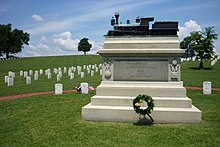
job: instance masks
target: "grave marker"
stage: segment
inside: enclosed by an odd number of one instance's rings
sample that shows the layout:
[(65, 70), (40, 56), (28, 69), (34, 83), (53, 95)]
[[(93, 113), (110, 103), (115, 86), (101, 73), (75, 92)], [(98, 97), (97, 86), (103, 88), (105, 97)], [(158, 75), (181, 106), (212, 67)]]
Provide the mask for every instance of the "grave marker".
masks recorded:
[(81, 72), (81, 78), (84, 78), (84, 72)]
[(34, 76), (34, 80), (38, 80), (38, 73), (35, 73)]
[(40, 70), (40, 74), (43, 74), (43, 70), (41, 68)]
[(5, 83), (8, 83), (8, 77), (10, 76), (5, 76)]
[(94, 70), (92, 70), (91, 73), (91, 77), (95, 76), (94, 75)]
[(207, 81), (203, 82), (203, 94), (211, 94), (211, 82), (210, 81)]
[(14, 84), (14, 78), (12, 76), (8, 76), (7, 81), (8, 86), (13, 86)]
[(63, 94), (63, 85), (59, 83), (57, 84), (55, 84), (55, 94)]
[(50, 78), (51, 80), (51, 73), (49, 72), (47, 76), (49, 80)]
[(57, 81), (60, 81), (61, 79), (61, 78), (60, 74), (57, 74)]
[(30, 76), (33, 75), (33, 70), (29, 70), (29, 74)]
[(24, 77), (27, 77), (28, 76), (28, 72), (26, 71), (24, 71)]
[(26, 83), (27, 85), (31, 84), (31, 76), (27, 76), (26, 79)]
[(81, 85), (81, 93), (84, 94), (88, 94), (88, 86), (89, 88), (88, 83), (81, 83), (80, 87)]
[(23, 71), (20, 71), (20, 76), (23, 76)]

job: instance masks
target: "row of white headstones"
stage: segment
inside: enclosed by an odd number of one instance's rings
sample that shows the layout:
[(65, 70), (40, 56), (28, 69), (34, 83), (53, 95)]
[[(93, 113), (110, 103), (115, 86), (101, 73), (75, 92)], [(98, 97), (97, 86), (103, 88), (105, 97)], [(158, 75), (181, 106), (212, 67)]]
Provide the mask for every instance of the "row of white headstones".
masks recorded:
[[(98, 73), (98, 71), (101, 76), (102, 74), (102, 64), (96, 65), (98, 64), (93, 64), (95, 65), (88, 65), (78, 66), (74, 67), (74, 66), (68, 68), (68, 72), (67, 69), (67, 67), (64, 67), (63, 70), (63, 72), (61, 67), (57, 68), (53, 68), (53, 71), (57, 78), (57, 81), (61, 81), (63, 74), (67, 73), (70, 78), (70, 80), (73, 80), (75, 75), (75, 73), (81, 77), (82, 78), (84, 78), (85, 74), (83, 71), (84, 70), (86, 70), (87, 74), (88, 74), (92, 77), (94, 76), (95, 72)], [(49, 68), (44, 71), (43, 69), (37, 70), (36, 69), (34, 73), (33, 74), (33, 70), (26, 71), (20, 70), (19, 74), (21, 75), (19, 76), (26, 78), (26, 84), (31, 84), (31, 80), (32, 76), (34, 76), (34, 80), (38, 80), (39, 76), (39, 74), (42, 75), (45, 73), (45, 76), (47, 76), (48, 79), (51, 79), (51, 68), (50, 70)], [(9, 70), (8, 75), (5, 76), (5, 82), (7, 85), (8, 86), (14, 86), (15, 72), (10, 71)]]
[[(189, 62), (187, 61), (196, 61), (196, 57), (191, 57), (193, 58), (181, 58), (181, 62), (185, 61)], [(214, 66), (219, 59), (220, 59), (220, 55), (218, 55), (217, 58), (213, 59), (211, 62), (211, 66)], [(199, 59), (199, 61), (200, 61), (200, 60)]]

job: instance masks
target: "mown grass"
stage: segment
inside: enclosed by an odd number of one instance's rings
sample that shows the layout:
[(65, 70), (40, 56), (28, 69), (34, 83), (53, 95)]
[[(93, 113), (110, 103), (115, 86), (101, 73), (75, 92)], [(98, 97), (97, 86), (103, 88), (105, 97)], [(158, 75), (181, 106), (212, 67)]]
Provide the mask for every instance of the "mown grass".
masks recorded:
[[(91, 102), (91, 96), (95, 95), (95, 91), (90, 91), (88, 95), (84, 95), (77, 93), (66, 93), (62, 95), (46, 95), (30, 97), (25, 98), (0, 101), (0, 146), (8, 147), (27, 146), (77, 146), (124, 147), (130, 146), (141, 147), (150, 146), (175, 147), (180, 146), (191, 147), (218, 147), (220, 143), (220, 124), (220, 92), (213, 91), (211, 95), (203, 95), (201, 90), (187, 90), (187, 96), (191, 98), (194, 105), (202, 111), (202, 124), (154, 124), (150, 126), (146, 125), (138, 125), (130, 123), (104, 122), (83, 121), (81, 118), (81, 113), (82, 107)], [(195, 86), (201, 86), (203, 81), (207, 80), (211, 81), (215, 87), (220, 87), (218, 76), (220, 66), (219, 61), (214, 67), (210, 67), (207, 63), (211, 70), (195, 70), (194, 68), (199, 65), (195, 62), (183, 62), (182, 67), (182, 80), (184, 81), (184, 85)], [(47, 91), (50, 84), (53, 89), (55, 79), (51, 79), (51, 81), (41, 76), (41, 85), (38, 83), (33, 83), (31, 86), (21, 82), (20, 86), (23, 85), (25, 89), (30, 86), (30, 89), (22, 91), (22, 87), (18, 87), (16, 92), (16, 83), (14, 87), (1, 86), (1, 90), (4, 89), (4, 92), (1, 91), (1, 95), (8, 90), (8, 94), (31, 91), (36, 91), (35, 87), (44, 86), (44, 88), (40, 87), (38, 90)], [(101, 77), (97, 75), (94, 78), (88, 77), (83, 80), (89, 83), (93, 83), (95, 87), (100, 83)], [(80, 78), (76, 78), (75, 81), (63, 80), (65, 89), (72, 88), (76, 83), (80, 83)], [(55, 67), (78, 65), (77, 63), (72, 63), (67, 65), (63, 63), (63, 65), (56, 65)], [(21, 69), (18, 67), (14, 67), (14, 69), (9, 69), (17, 72)], [(100, 57), (94, 57), (98, 60), (93, 62), (94, 63), (101, 61)], [(9, 71), (7, 70), (0, 70), (3, 75)], [(0, 67), (7, 67), (7, 65), (2, 65), (0, 62)], [(45, 69), (54, 67), (47, 65)], [(35, 68), (37, 69), (43, 68), (39, 66)], [(86, 65), (91, 62), (87, 61)]]
[(219, 61), (213, 66), (212, 67), (210, 61), (204, 62), (204, 65), (205, 69), (203, 70), (198, 70), (199, 61), (190, 61), (188, 62), (183, 62), (181, 67), (182, 73), (182, 79), (184, 83), (185, 86), (202, 86), (203, 82), (206, 81), (211, 81), (212, 83), (212, 87), (220, 87), (220, 61)]
[[(54, 90), (54, 85), (57, 83), (62, 83), (65, 90), (66, 89), (75, 89), (75, 85), (76, 86), (82, 82), (89, 82), (90, 86), (96, 87), (100, 84), (101, 80), (101, 76), (97, 73), (95, 71), (95, 75), (92, 79), (90, 75), (91, 74), (87, 74), (86, 70), (82, 70), (85, 72), (85, 76), (83, 79), (75, 73), (75, 77), (74, 80), (70, 80), (70, 79), (67, 74), (68, 73), (63, 73), (63, 77), (62, 77), (61, 81), (57, 82), (56, 80), (56, 76), (53, 72), (53, 68), (57, 68), (61, 67), (62, 69), (67, 66), (67, 71), (69, 67), (76, 66), (90, 65), (98, 64), (102, 63), (102, 59), (100, 56), (96, 55), (88, 55), (84, 56), (76, 55), (73, 56), (67, 56), (47, 57), (43, 57), (25, 58), (21, 59), (4, 61), (0, 61), (0, 96), (10, 95), (14, 94), (18, 94), (34, 92), (50, 91)], [(19, 71), (21, 70), (25, 71), (34, 70), (32, 71), (43, 69), (44, 71), (50, 67), (52, 75), (50, 80), (46, 78), (48, 77), (43, 74), (44, 75), (39, 75), (39, 80), (35, 81), (33, 75), (32, 78), (32, 84), (30, 85), (26, 85), (26, 80), (24, 77), (20, 77), (19, 75)], [(8, 85), (4, 83), (4, 75), (8, 75), (8, 71), (12, 71), (16, 73), (15, 81), (14, 82), (14, 86), (10, 87), (6, 86)]]
[(154, 124), (150, 126), (144, 125), (139, 126), (131, 123), (101, 122), (83, 121), (81, 118), (81, 108), (90, 102), (90, 98), (95, 94), (95, 91), (90, 91), (89, 95), (84, 95), (77, 93), (66, 93), (63, 95), (48, 95), (3, 101), (0, 104), (0, 144), (5, 147), (24, 146), (91, 146), (122, 147), (133, 146), (137, 147), (154, 146), (158, 146), (177, 147), (175, 146), (216, 147), (220, 145), (220, 128), (219, 124), (220, 120), (219, 113), (220, 115), (220, 92), (214, 92), (210, 95), (202, 95), (200, 91), (188, 90), (188, 96), (192, 98), (194, 105), (202, 111), (202, 124)]

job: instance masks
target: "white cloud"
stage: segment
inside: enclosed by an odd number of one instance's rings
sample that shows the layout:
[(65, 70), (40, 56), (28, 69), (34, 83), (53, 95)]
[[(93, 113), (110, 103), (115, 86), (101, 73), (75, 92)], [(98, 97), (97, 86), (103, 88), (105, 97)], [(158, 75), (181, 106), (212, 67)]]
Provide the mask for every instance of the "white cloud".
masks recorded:
[(197, 31), (201, 31), (201, 26), (196, 23), (198, 22), (191, 20), (187, 21), (189, 22), (185, 22), (184, 26), (179, 26), (179, 33), (178, 31), (179, 40), (182, 41), (184, 37), (191, 35), (190, 34), (190, 32)]
[(38, 22), (40, 22), (44, 21), (43, 17), (39, 15), (35, 14), (33, 16), (32, 14), (32, 19), (33, 19)]
[(64, 32), (60, 34), (56, 34), (54, 35), (55, 37), (53, 40), (55, 44), (56, 44), (61, 48), (65, 50), (70, 50), (74, 51), (72, 50), (77, 50), (78, 45), (79, 41), (79, 39), (72, 40), (74, 39), (72, 39), (72, 35), (69, 31), (65, 31), (67, 32)]
[(163, 2), (170, 1), (168, 0), (157, 0), (141, 1), (124, 0), (120, 1), (106, 1), (95, 3), (97, 2), (93, 2), (89, 5), (85, 5), (84, 7), (80, 7), (80, 9), (84, 11), (77, 13), (77, 15), (73, 15), (70, 17), (65, 17), (58, 21), (49, 21), (42, 24), (36, 25), (33, 26), (27, 29), (25, 29), (26, 31), (33, 35), (44, 34), (49, 32), (60, 31), (60, 32), (65, 30), (68, 29), (77, 28), (75, 27), (85, 22), (89, 22), (108, 17), (110, 18), (113, 14), (119, 10), (122, 13), (136, 8)]
[(92, 47), (89, 53), (90, 54), (96, 54), (99, 50), (103, 48), (103, 42), (97, 41), (89, 41), (90, 44), (92, 44)]

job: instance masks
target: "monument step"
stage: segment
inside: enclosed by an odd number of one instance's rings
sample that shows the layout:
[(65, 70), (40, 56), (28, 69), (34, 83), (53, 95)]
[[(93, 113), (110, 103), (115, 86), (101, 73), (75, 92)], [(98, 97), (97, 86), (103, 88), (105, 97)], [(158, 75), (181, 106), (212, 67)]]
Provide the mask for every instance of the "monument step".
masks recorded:
[(139, 94), (147, 94), (152, 96), (153, 97), (186, 97), (186, 89), (182, 86), (182, 82), (135, 82), (129, 81), (131, 82), (125, 81), (112, 81), (110, 82), (103, 82), (98, 86), (96, 90), (96, 94), (100, 96), (136, 96)]
[[(132, 107), (126, 106), (103, 106), (91, 105), (91, 103), (82, 108), (82, 116), (84, 120), (106, 121), (131, 122), (135, 123), (139, 121), (140, 121), (140, 115), (136, 114)], [(201, 121), (201, 111), (192, 105), (192, 107), (190, 108), (173, 108), (155, 107), (153, 113), (152, 111), (151, 115), (154, 120), (154, 123), (181, 123), (179, 124), (186, 123), (200, 123)]]
[[(92, 105), (111, 106), (132, 106), (133, 100), (135, 97), (116, 96), (100, 96), (96, 95), (92, 97), (91, 102)], [(192, 103), (191, 99), (187, 98), (188, 97), (183, 98), (169, 97), (153, 97), (155, 103), (155, 107), (163, 107), (180, 108), (191, 108)], [(143, 102), (142, 104), (143, 106), (147, 106), (146, 102)]]

